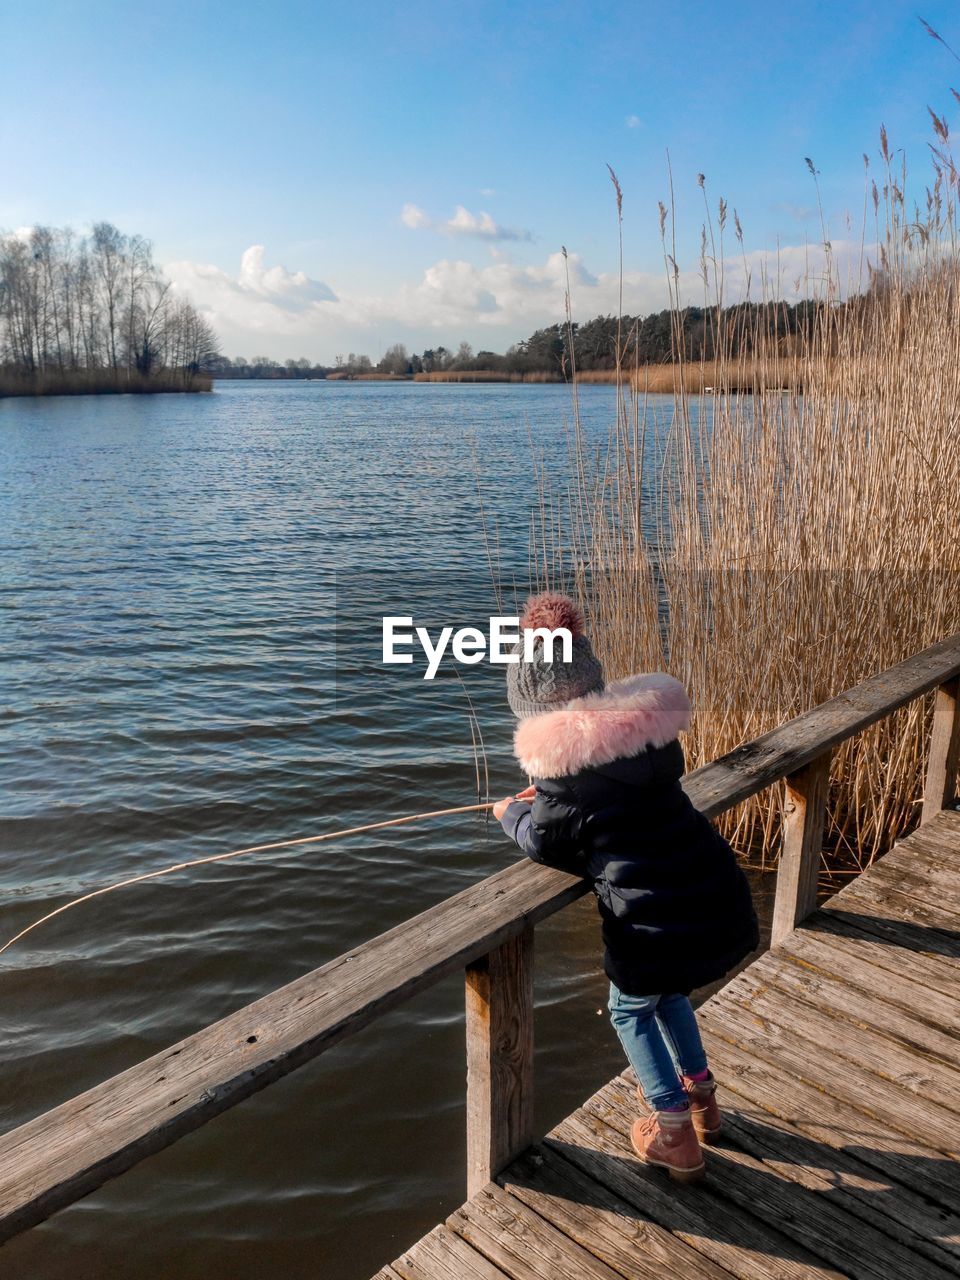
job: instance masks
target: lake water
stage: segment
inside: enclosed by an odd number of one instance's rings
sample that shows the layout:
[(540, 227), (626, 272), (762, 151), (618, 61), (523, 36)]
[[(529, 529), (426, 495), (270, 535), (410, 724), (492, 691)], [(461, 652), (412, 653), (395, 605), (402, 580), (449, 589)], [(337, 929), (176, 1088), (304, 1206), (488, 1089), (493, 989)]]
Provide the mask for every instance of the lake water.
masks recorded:
[[(450, 677), (427, 687), (417, 671), (375, 669), (368, 640), (371, 617), (395, 610), (467, 621), (495, 610), (486, 544), (523, 587), (533, 510), (532, 448), (562, 469), (571, 395), (564, 387), (276, 383), (219, 383), (213, 395), (0, 400), (3, 696), (0, 705), (0, 942), (58, 904), (99, 884), (207, 853), (477, 800), (465, 689)], [(464, 1197), (463, 981), (454, 977), (2, 1249), (0, 1274), (11, 1279), (362, 1280), (449, 1213)], [(506, 865), (517, 855), (496, 825), (469, 815), (191, 871), (80, 906), (0, 956), (0, 1128), (10, 1129)], [(537, 1128), (547, 1128), (623, 1065), (607, 1019), (592, 898), (537, 929)], [(486, 744), (493, 798), (523, 785), (509, 750), (512, 724), (499, 677), (474, 671), (465, 680)], [(585, 433), (601, 447), (615, 419), (615, 390), (592, 386), (580, 392)], [(650, 401), (653, 434), (669, 416), (668, 402)]]

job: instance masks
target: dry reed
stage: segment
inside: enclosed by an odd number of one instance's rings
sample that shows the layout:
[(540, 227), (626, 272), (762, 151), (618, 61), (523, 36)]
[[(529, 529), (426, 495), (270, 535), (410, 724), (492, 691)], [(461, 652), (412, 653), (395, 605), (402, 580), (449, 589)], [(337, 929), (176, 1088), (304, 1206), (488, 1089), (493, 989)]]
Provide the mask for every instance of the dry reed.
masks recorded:
[[(701, 269), (719, 357), (708, 366), (682, 360), (664, 372), (673, 394), (672, 412), (662, 412), (656, 451), (643, 438), (659, 407), (643, 398), (657, 383), (624, 367), (609, 447), (598, 454), (575, 423), (571, 482), (561, 493), (542, 484), (537, 566), (541, 584), (572, 585), (587, 605), (608, 676), (665, 666), (690, 688), (696, 714), (685, 743), (689, 767), (695, 768), (960, 628), (960, 267), (958, 263), (957, 172), (942, 145), (934, 151), (934, 174), (923, 210), (907, 206), (904, 171), (893, 172), (889, 144), (881, 135), (882, 186), (870, 188), (871, 217), (863, 232), (862, 278), (843, 287), (825, 235), (826, 272), (806, 284), (817, 303), (814, 322), (786, 354), (761, 310), (746, 335), (723, 313), (725, 202), (704, 227)], [(918, 813), (930, 703), (917, 703), (840, 747), (833, 756), (827, 842), (831, 867), (866, 865), (912, 823)], [(766, 866), (775, 861), (782, 816), (783, 791), (775, 787), (724, 817), (726, 835)], [(681, 307), (668, 209), (660, 209), (672, 306)]]
[(33, 374), (14, 369), (0, 369), (0, 397), (19, 397), (101, 394), (136, 394), (208, 392), (212, 390), (212, 378), (205, 374), (194, 374), (180, 370), (162, 370), (148, 376), (124, 369), (52, 370)]
[(626, 367), (618, 369), (578, 371), (576, 381), (581, 384), (624, 385), (639, 393), (676, 395), (682, 389), (685, 393), (697, 395), (712, 392), (725, 376), (728, 391), (743, 392), (800, 388), (802, 372), (798, 361), (782, 358), (776, 362), (746, 357), (733, 368), (726, 362), (716, 360), (692, 362), (688, 361)]
[(564, 381), (560, 375), (544, 371), (514, 372), (502, 372), (487, 370), (452, 370), (416, 373), (412, 379), (417, 382), (452, 383), (553, 383)]

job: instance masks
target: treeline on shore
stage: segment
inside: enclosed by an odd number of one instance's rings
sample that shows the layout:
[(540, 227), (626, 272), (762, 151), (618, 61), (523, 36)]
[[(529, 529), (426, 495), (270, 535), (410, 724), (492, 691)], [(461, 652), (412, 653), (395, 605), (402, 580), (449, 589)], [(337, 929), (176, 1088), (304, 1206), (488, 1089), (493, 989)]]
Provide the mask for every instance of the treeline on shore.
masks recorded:
[[(695, 362), (750, 356), (759, 331), (772, 338), (788, 354), (800, 336), (811, 333), (820, 304), (805, 301), (796, 303), (737, 304), (722, 311), (691, 306), (679, 311), (666, 309), (646, 316), (599, 316), (582, 324), (555, 324), (539, 329), (501, 354), (487, 350), (476, 351), (465, 341), (455, 351), (442, 346), (411, 353), (402, 342), (391, 346), (375, 364), (368, 355), (352, 353), (337, 357), (332, 367), (303, 358), (277, 361), (268, 357), (216, 357), (209, 368), (216, 378), (316, 378), (373, 380), (472, 381), (569, 381), (575, 373), (588, 381), (612, 381), (617, 371), (672, 364), (684, 360)], [(723, 333), (723, 352), (719, 351), (718, 333)]]
[(153, 260), (151, 244), (141, 236), (125, 234), (103, 221), (82, 237), (67, 228), (33, 227), (30, 231), (0, 235), (0, 395), (68, 394), (210, 390), (210, 367), (219, 354), (217, 339), (208, 323), (188, 300), (175, 294)]

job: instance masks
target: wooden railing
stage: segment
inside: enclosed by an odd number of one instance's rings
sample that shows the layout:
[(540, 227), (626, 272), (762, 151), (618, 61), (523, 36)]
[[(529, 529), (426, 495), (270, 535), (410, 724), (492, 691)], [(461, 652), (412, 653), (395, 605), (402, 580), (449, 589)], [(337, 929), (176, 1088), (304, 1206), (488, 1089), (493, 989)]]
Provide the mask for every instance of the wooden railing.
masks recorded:
[[(533, 1055), (533, 926), (587, 892), (584, 880), (522, 860), (0, 1138), (0, 1241), (29, 1228), (313, 1058), (449, 974), (466, 971), (468, 1193), (473, 1194), (532, 1139)], [(773, 922), (774, 943), (815, 908), (830, 753), (838, 744), (927, 692), (936, 689), (932, 736), (921, 820), (926, 821), (955, 798), (960, 742), (958, 707), (960, 636), (956, 634), (685, 777), (684, 787), (694, 804), (711, 818), (781, 779), (787, 779), (788, 803)]]

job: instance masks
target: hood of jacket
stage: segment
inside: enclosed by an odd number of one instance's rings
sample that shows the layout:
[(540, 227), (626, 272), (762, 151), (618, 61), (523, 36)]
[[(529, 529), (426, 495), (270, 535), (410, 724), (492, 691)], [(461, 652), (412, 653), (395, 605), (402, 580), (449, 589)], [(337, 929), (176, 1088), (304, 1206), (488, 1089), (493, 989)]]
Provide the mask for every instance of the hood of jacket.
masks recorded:
[(514, 750), (521, 767), (529, 776), (543, 779), (572, 776), (584, 769), (606, 765), (618, 759), (634, 756), (649, 747), (663, 747), (689, 726), (691, 710), (689, 700), (681, 683), (665, 673), (638, 674), (609, 684), (602, 691), (573, 700), (558, 710), (522, 720), (515, 731)]

